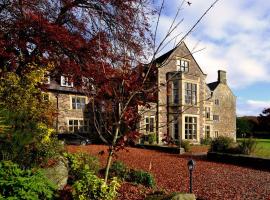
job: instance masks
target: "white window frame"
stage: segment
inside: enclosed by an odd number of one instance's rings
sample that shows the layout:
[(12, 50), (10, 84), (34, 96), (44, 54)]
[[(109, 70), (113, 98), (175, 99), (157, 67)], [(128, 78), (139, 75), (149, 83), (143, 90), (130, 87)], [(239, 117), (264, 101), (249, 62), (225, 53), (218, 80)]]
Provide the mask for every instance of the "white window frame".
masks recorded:
[[(145, 116), (145, 133), (150, 134), (150, 133), (154, 133), (155, 131), (155, 116)], [(151, 125), (151, 121), (153, 122), (152, 127)], [(151, 132), (151, 128), (153, 129)]]
[[(87, 98), (84, 96), (70, 96), (70, 105), (72, 110), (84, 110), (87, 103)], [(78, 99), (84, 99), (84, 106), (81, 105), (81, 101), (79, 102), (78, 103)], [(73, 98), (75, 101), (76, 102), (73, 102)], [(74, 106), (75, 104), (75, 108)]]
[[(90, 129), (90, 121), (89, 119), (77, 118), (69, 118), (67, 121), (68, 131), (74, 133), (78, 132), (83, 133), (88, 133)], [(72, 122), (72, 123), (69, 122), (73, 121)], [(76, 120), (76, 124), (75, 122)]]
[[(186, 82), (184, 84), (184, 103), (187, 105), (197, 105), (198, 97), (198, 85), (196, 83)], [(187, 88), (189, 87), (190, 84), (191, 89)], [(193, 87), (193, 86), (195, 86), (195, 91)], [(189, 91), (192, 94), (188, 94)], [(188, 98), (190, 97), (191, 99)]]
[[(198, 131), (198, 118), (197, 116), (189, 115), (185, 115), (183, 121), (184, 119), (184, 138), (188, 140), (197, 140), (198, 134), (197, 135)], [(192, 122), (189, 122), (189, 120), (186, 121), (186, 118), (192, 118)], [(190, 134), (186, 132), (190, 132), (189, 131), (193, 132), (191, 133), (191, 137), (190, 138)], [(193, 122), (193, 119), (196, 119), (196, 122)], [(189, 127), (190, 125), (191, 127), (191, 128)]]
[(176, 62), (176, 67), (177, 71), (184, 72), (188, 72), (189, 70), (189, 65), (190, 61), (186, 59), (180, 58), (182, 59), (177, 59)]
[(69, 77), (65, 76), (62, 75), (61, 77), (60, 84), (61, 86), (66, 87), (73, 87), (73, 82), (71, 81), (69, 81)]
[(219, 107), (220, 103), (219, 99), (215, 99), (214, 101), (215, 105), (218, 105)]

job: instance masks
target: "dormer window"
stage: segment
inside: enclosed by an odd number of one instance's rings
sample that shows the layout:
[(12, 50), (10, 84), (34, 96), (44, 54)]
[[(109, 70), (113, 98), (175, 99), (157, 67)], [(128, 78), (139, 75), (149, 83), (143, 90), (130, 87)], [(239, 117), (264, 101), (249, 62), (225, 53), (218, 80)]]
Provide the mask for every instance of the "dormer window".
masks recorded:
[(184, 59), (178, 59), (176, 64), (177, 66), (177, 71), (186, 72), (190, 71), (189, 70), (189, 61)]
[(70, 78), (66, 76), (61, 76), (61, 86), (68, 87), (73, 87), (73, 83), (74, 82), (70, 81)]
[(50, 77), (48, 72), (43, 75), (43, 80), (41, 81), (45, 84), (50, 84)]

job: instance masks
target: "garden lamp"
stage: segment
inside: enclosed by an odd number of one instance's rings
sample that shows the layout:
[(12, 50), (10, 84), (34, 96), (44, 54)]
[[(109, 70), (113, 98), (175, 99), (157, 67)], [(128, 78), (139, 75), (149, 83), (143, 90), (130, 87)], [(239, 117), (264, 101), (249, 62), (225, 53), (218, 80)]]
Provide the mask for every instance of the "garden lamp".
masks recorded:
[(190, 176), (190, 188), (189, 192), (192, 193), (192, 172), (194, 169), (195, 165), (195, 161), (193, 161), (192, 159), (187, 162), (189, 163), (187, 163)]

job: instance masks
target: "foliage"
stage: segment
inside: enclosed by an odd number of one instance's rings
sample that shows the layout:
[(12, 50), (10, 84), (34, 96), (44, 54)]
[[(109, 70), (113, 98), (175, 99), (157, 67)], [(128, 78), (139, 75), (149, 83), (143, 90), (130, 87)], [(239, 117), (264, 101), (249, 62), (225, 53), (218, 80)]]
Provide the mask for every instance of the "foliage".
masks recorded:
[(252, 132), (253, 128), (254, 125), (247, 119), (245, 118), (237, 118), (236, 121), (237, 133), (237, 137), (243, 137), (250, 136)]
[(100, 168), (98, 159), (95, 157), (90, 156), (89, 154), (83, 153), (76, 153), (72, 154), (66, 153), (64, 154), (68, 161), (70, 170), (69, 171), (70, 178), (69, 180), (70, 182), (74, 182), (76, 180), (81, 179), (83, 175), (82, 172), (83, 170), (87, 170), (91, 171), (95, 174), (98, 174), (98, 172)]
[(116, 176), (124, 180), (127, 179), (128, 179), (129, 175), (129, 170), (127, 166), (122, 162), (120, 161), (115, 161), (112, 163), (111, 170), (110, 176), (112, 176), (110, 177)]
[[(19, 77), (15, 72), (9, 72), (4, 74), (0, 79), (0, 115), (2, 124), (7, 127), (4, 131), (2, 128), (1, 140), (6, 144), (2, 150), (2, 155), (19, 163), (25, 167), (31, 167), (31, 165), (39, 162), (37, 158), (38, 150), (44, 144), (49, 145), (49, 139), (53, 132), (51, 128), (54, 117), (55, 110), (53, 109), (53, 105), (49, 102), (44, 100), (41, 91), (38, 87), (42, 82), (45, 72), (53, 67), (52, 65), (45, 66), (41, 69), (35, 64), (27, 65), (32, 70)], [(49, 149), (55, 145), (51, 145), (48, 149)]]
[(42, 173), (41, 171), (25, 170), (20, 169), (17, 164), (15, 164), (9, 161), (2, 161), (0, 164), (0, 197), (7, 199), (27, 199), (31, 200), (46, 199), (54, 199), (55, 195), (56, 186), (51, 183)]
[(132, 182), (137, 184), (141, 184), (147, 187), (154, 187), (155, 185), (155, 180), (153, 176), (153, 175), (148, 172), (141, 170), (136, 170), (128, 168), (123, 162), (119, 161), (114, 161), (111, 167), (111, 172), (110, 176), (116, 176), (119, 178), (120, 178), (125, 181)]
[(244, 139), (240, 141), (239, 148), (241, 153), (244, 154), (249, 155), (255, 151), (257, 143), (255, 139), (251, 138), (247, 138), (249, 139)]
[(261, 130), (268, 131), (270, 131), (270, 108), (265, 108), (267, 109), (264, 109), (258, 118), (260, 124)]
[(181, 140), (181, 147), (185, 149), (185, 152), (190, 152), (191, 148), (190, 143), (188, 140)]
[(129, 181), (132, 182), (139, 184), (141, 184), (148, 187), (154, 187), (156, 183), (155, 184), (155, 180), (153, 176), (153, 175), (148, 172), (141, 170), (130, 170), (129, 175)]
[(216, 138), (212, 141), (211, 146), (211, 151), (218, 152), (226, 152), (230, 151), (230, 150), (233, 146), (234, 145), (234, 141), (233, 138), (224, 136), (220, 136)]
[(154, 144), (156, 141), (156, 134), (154, 133), (152, 133), (148, 135), (148, 140), (149, 144)]
[(117, 194), (117, 190), (120, 186), (120, 185), (117, 179), (115, 178), (108, 184), (105, 183), (103, 179), (98, 178), (93, 172), (88, 169), (86, 169), (81, 172), (82, 176), (80, 180), (75, 181), (73, 185), (74, 191), (73, 190), (73, 195), (74, 199), (83, 200), (93, 199), (94, 200), (101, 200), (99, 199), (106, 200), (112, 200), (116, 198)]
[(212, 141), (212, 138), (211, 137), (207, 137), (205, 138), (201, 138), (200, 142), (202, 146), (203, 145), (210, 145)]

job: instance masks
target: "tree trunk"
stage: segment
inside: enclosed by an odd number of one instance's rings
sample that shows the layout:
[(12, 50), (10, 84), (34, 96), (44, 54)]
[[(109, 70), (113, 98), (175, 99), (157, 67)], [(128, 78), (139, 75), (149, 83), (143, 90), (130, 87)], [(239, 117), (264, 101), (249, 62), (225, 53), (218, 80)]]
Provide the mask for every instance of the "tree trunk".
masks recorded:
[(113, 140), (112, 144), (110, 148), (109, 153), (107, 160), (105, 174), (105, 182), (107, 185), (108, 179), (109, 171), (111, 164), (112, 159), (114, 152), (115, 145), (119, 132), (120, 127), (120, 123), (118, 123), (115, 134)]

